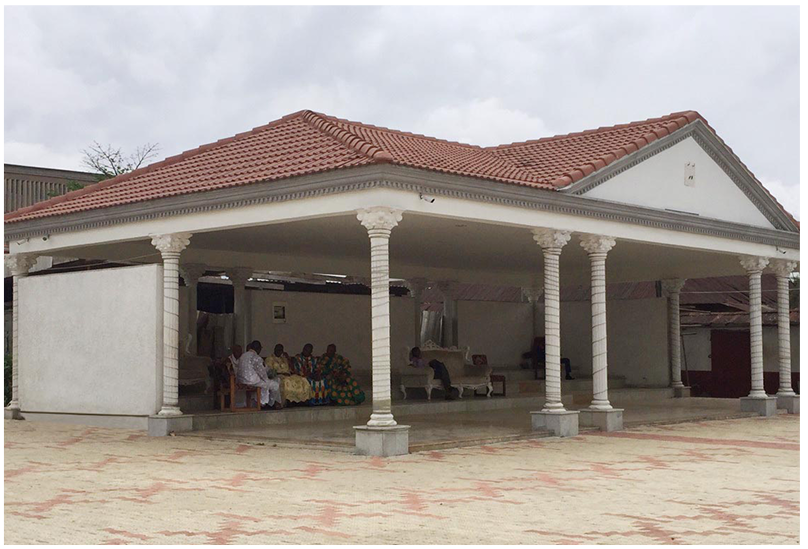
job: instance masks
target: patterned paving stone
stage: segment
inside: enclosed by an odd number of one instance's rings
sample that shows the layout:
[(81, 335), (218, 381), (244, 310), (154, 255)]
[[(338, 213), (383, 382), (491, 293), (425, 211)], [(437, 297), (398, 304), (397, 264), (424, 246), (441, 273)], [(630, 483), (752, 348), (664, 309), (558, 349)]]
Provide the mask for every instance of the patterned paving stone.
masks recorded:
[(589, 433), (573, 439), (537, 439), (419, 453), (395, 458), (365, 458), (344, 453), (243, 444), (192, 437), (149, 438), (132, 431), (29, 422), (5, 421), (5, 542), (11, 544), (352, 544), (385, 543), (676, 544), (799, 544), (799, 417), (781, 415), (774, 418), (754, 418), (642, 427), (619, 433)]

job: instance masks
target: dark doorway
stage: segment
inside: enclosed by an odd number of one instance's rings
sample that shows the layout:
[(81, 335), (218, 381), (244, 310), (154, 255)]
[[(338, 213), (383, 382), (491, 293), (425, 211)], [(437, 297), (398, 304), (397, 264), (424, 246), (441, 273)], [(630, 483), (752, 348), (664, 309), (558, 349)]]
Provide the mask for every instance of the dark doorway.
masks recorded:
[(712, 330), (711, 335), (711, 354), (712, 370), (710, 396), (721, 398), (737, 398), (748, 395), (751, 389), (751, 369), (750, 334), (746, 331)]

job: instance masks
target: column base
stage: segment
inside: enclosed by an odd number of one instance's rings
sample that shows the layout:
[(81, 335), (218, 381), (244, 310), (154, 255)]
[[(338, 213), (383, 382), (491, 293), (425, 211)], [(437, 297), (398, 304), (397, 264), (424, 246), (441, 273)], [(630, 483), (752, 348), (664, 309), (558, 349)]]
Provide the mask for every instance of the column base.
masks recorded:
[(575, 411), (564, 410), (562, 411), (539, 411), (531, 412), (531, 423), (534, 430), (546, 429), (552, 432), (555, 436), (562, 437), (571, 437), (579, 435), (579, 412)]
[(768, 396), (764, 397), (743, 397), (739, 399), (741, 411), (748, 412), (754, 412), (761, 416), (765, 416), (767, 417), (776, 415), (777, 411), (777, 406), (778, 400), (776, 396)]
[(790, 414), (795, 414), (799, 415), (800, 411), (800, 396), (795, 394), (793, 395), (776, 395), (777, 401), (777, 409), (785, 409)]
[(411, 426), (405, 425), (398, 425), (390, 427), (374, 427), (366, 425), (354, 426), (356, 439), (356, 453), (360, 455), (386, 457), (401, 455), (405, 455), (409, 453), (409, 438), (408, 433)]
[(610, 432), (623, 430), (623, 409), (617, 409), (601, 410), (588, 408), (580, 410), (580, 421), (581, 425), (592, 427), (596, 427), (602, 431)]
[(162, 416), (157, 415), (148, 417), (148, 436), (167, 436), (173, 432), (183, 432), (193, 430), (193, 417), (184, 415), (174, 416)]
[(674, 398), (689, 398), (691, 395), (691, 387), (687, 386), (680, 387), (673, 387), (674, 394)]
[(8, 408), (4, 408), (4, 419), (11, 420), (20, 420), (24, 419), (22, 416), (20, 408), (12, 408), (6, 407)]

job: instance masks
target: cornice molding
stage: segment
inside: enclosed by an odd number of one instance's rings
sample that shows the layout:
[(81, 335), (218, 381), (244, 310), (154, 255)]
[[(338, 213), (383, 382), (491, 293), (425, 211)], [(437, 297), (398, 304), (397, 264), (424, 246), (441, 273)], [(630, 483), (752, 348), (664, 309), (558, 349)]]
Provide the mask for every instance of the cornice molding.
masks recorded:
[(5, 241), (10, 241), (33, 237), (210, 211), (215, 211), (382, 188), (498, 204), (513, 207), (621, 222), (635, 225), (717, 237), (795, 249), (799, 249), (799, 232), (756, 227), (698, 216), (613, 202), (531, 187), (490, 181), (392, 165), (362, 167), (294, 178), (282, 181), (272, 181), (145, 202), (5, 225)]
[(798, 231), (798, 227), (780, 208), (762, 187), (762, 186), (737, 157), (702, 120), (698, 119), (686, 126), (646, 146), (595, 172), (562, 190), (562, 193), (582, 195), (621, 173), (691, 137), (725, 173), (776, 229), (788, 231)]

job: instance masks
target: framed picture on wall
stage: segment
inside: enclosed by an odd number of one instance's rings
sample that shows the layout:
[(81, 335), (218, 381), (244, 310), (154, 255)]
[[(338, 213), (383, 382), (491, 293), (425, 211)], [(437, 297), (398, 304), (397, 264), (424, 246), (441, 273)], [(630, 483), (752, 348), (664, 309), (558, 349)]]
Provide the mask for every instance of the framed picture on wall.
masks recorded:
[(273, 323), (286, 323), (287, 319), (286, 313), (287, 303), (283, 302), (273, 302), (272, 309), (272, 315)]

